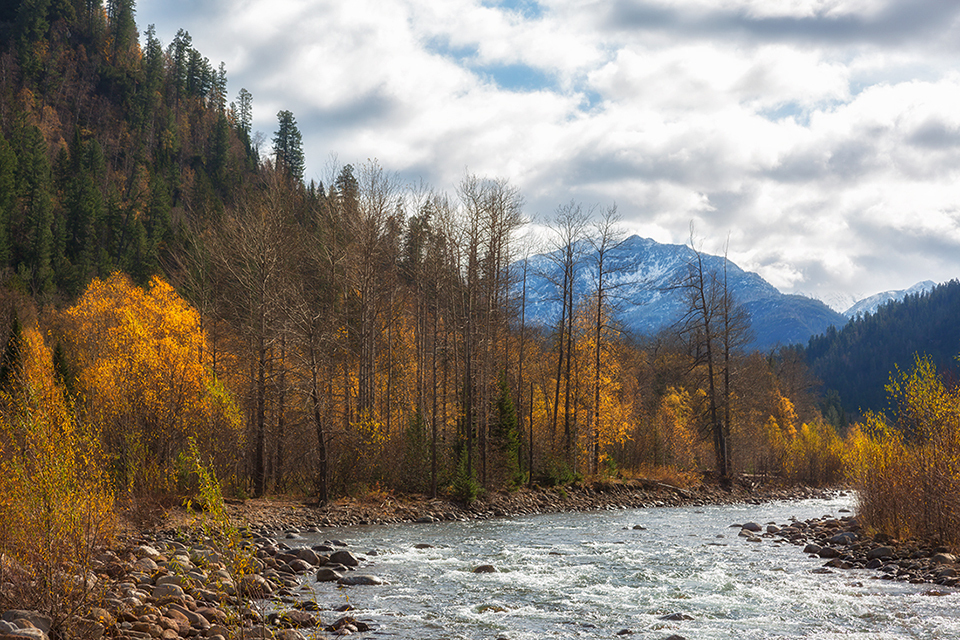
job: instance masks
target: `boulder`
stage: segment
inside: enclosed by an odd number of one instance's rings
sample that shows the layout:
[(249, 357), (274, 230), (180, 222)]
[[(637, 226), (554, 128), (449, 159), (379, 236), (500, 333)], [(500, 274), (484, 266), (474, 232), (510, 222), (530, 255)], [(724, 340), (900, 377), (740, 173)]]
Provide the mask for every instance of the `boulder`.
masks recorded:
[(839, 551), (832, 547), (823, 547), (818, 554), (821, 558), (827, 559), (832, 558), (837, 558), (841, 555)]
[(812, 543), (808, 543), (803, 549), (803, 553), (818, 555), (822, 549), (820, 546)]
[(158, 600), (166, 597), (183, 598), (185, 594), (182, 588), (176, 584), (170, 583), (166, 583), (157, 586), (154, 588), (153, 595)]
[(741, 528), (751, 532), (758, 532), (762, 531), (761, 526), (755, 522), (748, 522), (743, 524)]
[(4, 612), (0, 618), (7, 622), (13, 623), (19, 620), (26, 620), (34, 627), (41, 630), (44, 634), (49, 633), (52, 625), (52, 619), (48, 616), (37, 611), (27, 610), (9, 610)]
[(836, 544), (846, 546), (853, 544), (857, 539), (857, 535), (852, 532), (841, 532), (829, 538), (829, 542), (832, 544)]
[(336, 563), (351, 567), (355, 567), (359, 565), (359, 559), (350, 552), (345, 550), (340, 550), (331, 554), (329, 560), (332, 563)]
[(486, 565), (481, 565), (477, 567), (473, 570), (473, 573), (495, 573), (496, 569), (493, 565), (485, 564)]
[(322, 567), (317, 570), (316, 579), (317, 582), (331, 582), (336, 581), (343, 577), (341, 573), (330, 568), (326, 567)]
[(932, 557), (931, 561), (935, 564), (954, 564), (957, 562), (957, 558), (953, 554), (947, 553), (938, 553)]
[(300, 547), (300, 548), (291, 549), (289, 553), (296, 556), (301, 560), (308, 563), (313, 566), (316, 566), (320, 564), (320, 556), (312, 549)]
[(239, 587), (239, 592), (245, 596), (257, 598), (263, 598), (273, 593), (274, 589), (273, 585), (261, 575), (257, 574), (243, 576), (240, 582)]
[(868, 560), (884, 558), (893, 557), (895, 552), (893, 548), (889, 546), (879, 546), (868, 551), (866, 556)]

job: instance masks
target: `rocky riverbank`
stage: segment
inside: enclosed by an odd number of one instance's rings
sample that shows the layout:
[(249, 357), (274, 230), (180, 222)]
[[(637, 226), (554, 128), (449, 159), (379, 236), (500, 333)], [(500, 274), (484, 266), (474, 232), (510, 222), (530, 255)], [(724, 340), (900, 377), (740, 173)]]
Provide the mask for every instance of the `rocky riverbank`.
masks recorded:
[(741, 528), (740, 535), (755, 543), (767, 539), (801, 546), (808, 557), (826, 560), (824, 564), (813, 571), (817, 573), (829, 574), (839, 570), (864, 569), (878, 571), (873, 577), (877, 579), (902, 581), (917, 584), (927, 583), (950, 587), (960, 585), (960, 565), (956, 556), (947, 548), (915, 540), (901, 541), (881, 533), (867, 535), (856, 516), (844, 515), (801, 521), (796, 520), (784, 525), (770, 523), (765, 526), (752, 522), (734, 525)]
[[(98, 588), (97, 606), (69, 619), (59, 632), (63, 638), (145, 640), (211, 639), (216, 640), (248, 639), (295, 640), (349, 635), (370, 630), (370, 625), (357, 618), (341, 597), (332, 602), (316, 602), (305, 581), (332, 581), (345, 588), (355, 585), (378, 585), (381, 581), (375, 574), (375, 555), (355, 553), (335, 538), (336, 526), (477, 519), (566, 511), (739, 503), (825, 496), (823, 491), (800, 487), (782, 488), (742, 482), (726, 488), (708, 484), (686, 489), (648, 480), (595, 482), (567, 487), (492, 493), (468, 507), (446, 500), (378, 495), (317, 506), (291, 501), (244, 501), (226, 505), (232, 521), (241, 527), (242, 537), (217, 543), (196, 526), (196, 515), (182, 510), (172, 513), (152, 531), (129, 531), (114, 550), (104, 550), (92, 561), (87, 579)], [(52, 620), (33, 611), (6, 611), (0, 623), (0, 640), (47, 640)], [(308, 547), (297, 542), (305, 532), (330, 534), (327, 543)]]

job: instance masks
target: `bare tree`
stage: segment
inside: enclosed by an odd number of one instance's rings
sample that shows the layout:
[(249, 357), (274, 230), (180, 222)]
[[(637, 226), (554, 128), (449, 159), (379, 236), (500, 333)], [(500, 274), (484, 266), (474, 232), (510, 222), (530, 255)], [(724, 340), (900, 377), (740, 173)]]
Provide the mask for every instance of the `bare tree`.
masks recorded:
[(558, 208), (553, 228), (555, 248), (551, 256), (560, 271), (561, 313), (558, 326), (558, 350), (551, 437), (555, 443), (557, 431), (561, 384), (565, 380), (564, 436), (563, 441), (564, 457), (571, 470), (575, 467), (573, 452), (574, 436), (574, 426), (571, 422), (571, 377), (574, 343), (573, 326), (576, 277), (583, 251), (583, 243), (588, 216), (583, 210), (580, 204), (572, 201)]
[(592, 454), (592, 467), (595, 474), (599, 472), (601, 409), (601, 360), (605, 332), (609, 327), (607, 319), (610, 315), (608, 307), (611, 287), (610, 276), (617, 270), (611, 263), (611, 254), (623, 243), (624, 235), (619, 226), (620, 218), (615, 204), (605, 211), (593, 224), (593, 233), (589, 238), (593, 251), (591, 258), (595, 267), (594, 297), (596, 308), (593, 326), (594, 338), (594, 362), (592, 419), (593, 427), (591, 446)]

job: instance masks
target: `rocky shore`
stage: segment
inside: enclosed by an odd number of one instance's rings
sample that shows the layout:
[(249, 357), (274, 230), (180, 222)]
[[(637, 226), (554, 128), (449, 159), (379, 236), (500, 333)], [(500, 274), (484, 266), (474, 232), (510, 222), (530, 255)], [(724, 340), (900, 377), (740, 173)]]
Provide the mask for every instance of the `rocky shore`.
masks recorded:
[(960, 568), (957, 557), (947, 548), (932, 543), (913, 540), (901, 541), (884, 534), (866, 535), (856, 516), (846, 515), (837, 518), (831, 517), (791, 522), (785, 525), (770, 523), (765, 526), (752, 522), (734, 525), (741, 528), (740, 535), (754, 542), (770, 539), (803, 547), (803, 552), (811, 557), (825, 560), (824, 564), (813, 571), (826, 574), (841, 570), (861, 569), (876, 570), (874, 578), (921, 584), (927, 583), (950, 587), (960, 585)]
[[(747, 503), (826, 496), (823, 491), (801, 487), (781, 488), (742, 482), (726, 488), (707, 484), (688, 490), (649, 480), (598, 482), (568, 487), (493, 493), (467, 507), (450, 501), (381, 495), (340, 501), (320, 507), (291, 501), (249, 501), (227, 504), (231, 521), (239, 525), (242, 536), (232, 542), (207, 538), (183, 510), (152, 530), (127, 533), (114, 550), (104, 550), (92, 561), (89, 579), (100, 593), (96, 606), (66, 621), (59, 633), (63, 638), (143, 640), (172, 640), (199, 638), (213, 640), (251, 639), (292, 640), (344, 636), (371, 630), (371, 625), (357, 618), (342, 598), (326, 603), (316, 602), (304, 581), (331, 581), (343, 587), (380, 584), (380, 579), (369, 571), (376, 558), (357, 553), (335, 538), (336, 526), (479, 519), (553, 512), (691, 505)], [(35, 612), (14, 610), (1, 613), (0, 640), (49, 640), (52, 620)], [(790, 541), (819, 540), (817, 530), (830, 530), (832, 524), (795, 524), (795, 534), (785, 526), (779, 536)], [(310, 547), (298, 542), (304, 532), (330, 534), (328, 542)]]

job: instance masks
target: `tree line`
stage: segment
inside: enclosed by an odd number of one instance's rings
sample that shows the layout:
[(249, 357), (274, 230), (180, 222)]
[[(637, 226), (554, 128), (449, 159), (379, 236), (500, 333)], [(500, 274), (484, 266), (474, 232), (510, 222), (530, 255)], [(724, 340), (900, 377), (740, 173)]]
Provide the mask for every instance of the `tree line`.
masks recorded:
[[(616, 273), (608, 258), (620, 239), (616, 210), (562, 203), (541, 249), (550, 257), (558, 312), (550, 327), (532, 327), (525, 320), (525, 281), (532, 267), (522, 193), (503, 178), (465, 174), (452, 194), (405, 183), (374, 161), (335, 168), (325, 184), (305, 181), (302, 139), (293, 113), (281, 109), (270, 146), (252, 130), (253, 97), (244, 89), (228, 105), (226, 72), (203, 57), (183, 30), (164, 48), (151, 26), (139, 43), (131, 0), (14, 3), (0, 14), (0, 172), (0, 268), (8, 303), (2, 345), (16, 344), (17, 326), (32, 318), (63, 370), (55, 379), (99, 440), (113, 486), (126, 495), (162, 494), (180, 487), (178, 442), (192, 436), (235, 492), (244, 496), (293, 490), (324, 498), (380, 487), (475, 497), (480, 490), (661, 466), (685, 473), (781, 473), (789, 469), (800, 431), (820, 420), (809, 377), (792, 352), (763, 355), (745, 351), (746, 319), (726, 287), (725, 274), (710, 272), (698, 258), (678, 286), (689, 295), (684, 322), (658, 336), (628, 336), (617, 325)], [(155, 318), (159, 327), (180, 327), (181, 337), (118, 319), (132, 314)], [(121, 372), (140, 371), (138, 385), (118, 381)], [(76, 330), (78, 308), (86, 308), (87, 328)], [(590, 273), (587, 295), (573, 285)], [(11, 387), (11, 407), (25, 407)]]

